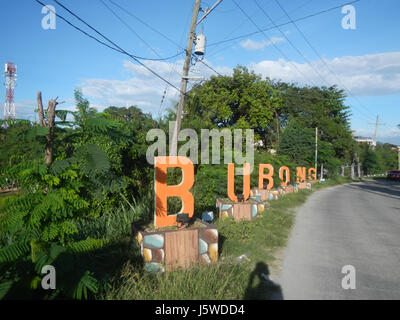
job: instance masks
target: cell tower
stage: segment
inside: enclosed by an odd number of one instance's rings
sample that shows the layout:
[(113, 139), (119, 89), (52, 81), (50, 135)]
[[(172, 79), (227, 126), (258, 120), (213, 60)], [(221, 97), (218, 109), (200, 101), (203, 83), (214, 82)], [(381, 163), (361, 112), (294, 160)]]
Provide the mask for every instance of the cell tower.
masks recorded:
[(17, 66), (13, 63), (9, 62), (5, 64), (5, 69), (4, 73), (6, 90), (5, 98), (4, 111), (4, 120), (13, 119), (16, 117), (15, 111), (14, 90), (15, 85), (16, 87), (17, 73)]

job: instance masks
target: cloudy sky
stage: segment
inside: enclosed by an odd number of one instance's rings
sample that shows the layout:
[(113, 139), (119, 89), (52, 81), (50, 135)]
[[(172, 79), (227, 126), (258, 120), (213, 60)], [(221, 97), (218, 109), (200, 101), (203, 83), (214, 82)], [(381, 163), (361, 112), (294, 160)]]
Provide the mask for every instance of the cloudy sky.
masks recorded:
[[(372, 136), (377, 115), (382, 124), (378, 129), (378, 141), (400, 144), (400, 131), (396, 126), (400, 121), (400, 44), (397, 40), (400, 27), (398, 16), (400, 5), (398, 0), (360, 0), (352, 4), (355, 10), (355, 29), (344, 29), (341, 21), (347, 16), (341, 9), (349, 0), (224, 0), (197, 29), (198, 34), (203, 30), (207, 40), (205, 63), (221, 74), (230, 74), (235, 66), (243, 65), (265, 77), (307, 85), (337, 85), (345, 90), (348, 96), (346, 102), (351, 108), (351, 127), (358, 135)], [(73, 90), (80, 87), (93, 106), (101, 110), (109, 105), (124, 106), (136, 105), (157, 117), (178, 100), (177, 90), (165, 83), (129, 57), (114, 51), (85, 36), (57, 17), (55, 29), (46, 30), (42, 29), (42, 7), (33, 0), (3, 0), (3, 12), (12, 12), (0, 21), (4, 36), (0, 44), (0, 63), (11, 61), (18, 65), (18, 85), (15, 90), (17, 117), (35, 120), (35, 99), (37, 91), (41, 90), (45, 100), (58, 96), (65, 101), (64, 109), (74, 109)], [(64, 4), (128, 52), (136, 56), (152, 58), (169, 57), (181, 53), (185, 44), (194, 0), (147, 1), (117, 0), (59, 0)], [(178, 88), (184, 58), (181, 54), (170, 60), (160, 61), (141, 60), (143, 63)], [(53, 5), (58, 13), (91, 34), (98, 36), (53, 1), (47, 0), (45, 4)], [(216, 72), (200, 63), (191, 66), (191, 76), (207, 78)], [(202, 8), (210, 7), (215, 0), (202, 1)], [(0, 93), (0, 99), (4, 99), (4, 86)]]

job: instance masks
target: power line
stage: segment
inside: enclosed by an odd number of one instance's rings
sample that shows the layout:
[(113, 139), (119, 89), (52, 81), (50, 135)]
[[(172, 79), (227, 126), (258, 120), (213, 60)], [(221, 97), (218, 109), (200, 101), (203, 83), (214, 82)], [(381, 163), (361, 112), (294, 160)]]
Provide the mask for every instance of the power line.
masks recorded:
[[(223, 40), (226, 40), (230, 36), (236, 31), (242, 27), (242, 25), (249, 19), (246, 19), (244, 20), (230, 32), (225, 36)], [(228, 47), (229, 49), (231, 45), (229, 43), (229, 45), (222, 48), (221, 49), (212, 51), (208, 53), (208, 57), (214, 56), (217, 53), (226, 50)], [(291, 11), (291, 12), (296, 11), (312, 2), (314, 0), (309, 0), (297, 7), (292, 10)], [(284, 15), (279, 18), (275, 21), (278, 21), (285, 17), (285, 15)]]
[(279, 51), (282, 56), (284, 56), (284, 57), (298, 72), (300, 74), (304, 77), (303, 78), (312, 83), (314, 84), (312, 85), (316, 86), (313, 82), (313, 81), (308, 80), (307, 78), (300, 70), (296, 65), (296, 64), (290, 61), (290, 60), (284, 52), (277, 46), (275, 44), (265, 33), (265, 32), (260, 29), (260, 28), (255, 22), (240, 6), (235, 0), (232, 0), (234, 3), (240, 10), (260, 31), (266, 38), (271, 45), (273, 45), (276, 50)]
[(318, 71), (304, 55), (297, 47), (286, 35), (281, 29), (267, 13), (259, 4), (257, 0), (253, 0), (256, 5), (278, 30), (288, 42), (291, 46), (303, 59), (315, 72), (323, 82), (325, 82), (328, 86), (329, 88), (329, 84), (324, 78)]
[[(213, 43), (208, 44), (208, 48), (209, 47), (232, 41), (233, 41), (251, 36), (257, 34), (274, 29), (276, 28), (274, 27), (269, 27), (267, 28), (261, 29), (257, 31), (256, 31), (229, 39), (223, 40)], [(308, 15), (294, 20), (296, 22), (310, 18), (339, 8), (344, 7), (343, 6), (352, 4), (361, 1), (359, 0), (356, 0), (349, 2), (333, 7), (311, 14)], [(278, 25), (279, 27), (291, 24), (292, 22), (288, 21), (290, 22), (283, 23)]]
[(112, 0), (107, 0), (115, 6), (141, 23), (156, 33), (163, 37), (167, 40), (179, 47), (182, 48), (182, 47), (169, 37), (159, 31), (141, 19), (134, 14), (123, 7), (114, 1)]
[[(285, 9), (278, 0), (275, 0), (275, 1), (288, 18), (290, 21), (295, 27), (302, 37), (310, 47), (323, 63), (330, 72), (332, 74), (333, 74), (342, 87), (353, 97), (357, 100), (360, 105), (362, 105), (358, 98), (354, 96), (350, 90), (344, 85), (340, 79), (336, 74), (329, 66), (312, 44), (298, 26), (294, 20), (293, 20)], [(366, 110), (372, 114), (372, 112), (368, 110), (368, 109), (364, 107)]]
[[(150, 29), (154, 32), (158, 34), (176, 46), (186, 52), (186, 49), (184, 48), (179, 44), (175, 41), (147, 23), (128, 10), (112, 0), (107, 0), (115, 6), (141, 23)], [(219, 75), (222, 76), (220, 73), (210, 66), (205, 62), (192, 53), (191, 54), (191, 55), (196, 61), (201, 63), (214, 72)]]
[(99, 0), (118, 20), (122, 23), (134, 34), (152, 51), (160, 58), (158, 59), (152, 58), (142, 59), (145, 60), (160, 61), (173, 59), (174, 58), (185, 52), (183, 51), (179, 52), (176, 54), (170, 57), (164, 58), (162, 58), (158, 52), (148, 43), (128, 24), (106, 4), (103, 0)]
[[(93, 27), (88, 23), (82, 19), (80, 17), (70, 10), (57, 0), (52, 0), (56, 3), (61, 6), (61, 7), (72, 15), (80, 21), (103, 38), (116, 47), (124, 53), (128, 53), (116, 44), (102, 33)], [(155, 59), (142, 57), (130, 54), (128, 54), (132, 57), (142, 60), (159, 60), (161, 59)], [(161, 60), (171, 59), (170, 58), (172, 57), (167, 57), (169, 58), (162, 58)], [(175, 57), (176, 57), (176, 55), (172, 56)]]
[[(134, 18), (141, 23), (146, 26), (150, 29), (163, 37), (167, 40), (175, 45), (179, 48), (184, 50), (186, 53), (186, 49), (185, 49), (179, 44), (175, 41), (150, 25), (125, 8), (118, 4), (114, 1), (113, 0), (109, 0), (109, 2), (110, 2), (129, 15)], [(193, 53), (191, 53), (192, 57), (194, 57), (196, 61), (200, 62), (201, 63), (217, 74), (222, 76), (222, 75), (202, 60), (198, 59)]]
[[(168, 86), (166, 86), (160, 103), (158, 114), (159, 118), (161, 118), (161, 116), (163, 108), (163, 104), (168, 94)], [(192, 11), (192, 7), (190, 11), (186, 16), (187, 18), (186, 17), (185, 27), (184, 27), (180, 38), (179, 43), (181, 43), (184, 37), (186, 29), (187, 29), (189, 23), (190, 17), (190, 12)], [(176, 71), (177, 61), (175, 61), (173, 65), (168, 79), (170, 80), (172, 75), (173, 74), (171, 73)]]
[(165, 57), (164, 58), (145, 40), (127, 23), (113, 10), (102, 0), (99, 0), (122, 24), (123, 24), (135, 35), (156, 55), (159, 57), (157, 58), (141, 58), (142, 60), (161, 61), (170, 60), (184, 53), (184, 51), (181, 51), (174, 55), (173, 56)]
[[(161, 58), (160, 54), (146, 41), (123, 19), (108, 5), (103, 1), (105, 0), (99, 0), (108, 10), (137, 37), (153, 52), (160, 58), (158, 59), (150, 59), (156, 61), (168, 60), (172, 58), (179, 56), (186, 51), (181, 51), (179, 52), (175, 55), (171, 57), (167, 58)], [(168, 89), (168, 85), (167, 84), (163, 92), (159, 108), (158, 116), (160, 117), (161, 115), (161, 111), (162, 105), (166, 97)], [(175, 66), (175, 62), (174, 64), (170, 66), (170, 72), (168, 77), (168, 81), (171, 81), (172, 73), (174, 72), (180, 76), (180, 74), (176, 71)]]
[[(115, 13), (115, 11), (108, 6), (103, 0), (99, 0), (108, 11), (109, 11), (123, 24), (137, 37), (156, 55), (160, 58), (161, 58), (157, 51), (154, 50), (152, 46), (145, 41), (141, 36), (122, 19), (119, 15)], [(163, 60), (162, 58), (161, 60)]]
[[(60, 15), (56, 12), (52, 11), (55, 15), (73, 27), (77, 30), (101, 44), (115, 51), (126, 55), (130, 57), (138, 63), (157, 77), (171, 86), (180, 92), (180, 89), (179, 89), (167, 80), (154, 71), (146, 65), (139, 60), (141, 58), (130, 54), (117, 45), (91, 26), (76, 15), (71, 11), (57, 1), (57, 0), (53, 0), (58, 4), (70, 13), (89, 27), (113, 45), (116, 47), (111, 46), (91, 35), (86, 32), (80, 28), (76, 26)], [(39, 0), (33, 0), (43, 6), (47, 6)]]

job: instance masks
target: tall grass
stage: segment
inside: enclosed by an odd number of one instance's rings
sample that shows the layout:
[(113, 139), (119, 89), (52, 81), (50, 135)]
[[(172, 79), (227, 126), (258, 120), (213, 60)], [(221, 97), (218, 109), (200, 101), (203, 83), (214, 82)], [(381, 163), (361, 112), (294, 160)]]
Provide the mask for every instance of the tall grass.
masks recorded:
[[(350, 181), (342, 178), (335, 180), (328, 180), (324, 183), (314, 185), (312, 190), (303, 190), (295, 194), (290, 194), (277, 200), (271, 201), (270, 206), (260, 217), (252, 221), (243, 221), (239, 223), (230, 220), (216, 221), (219, 231), (220, 262), (209, 265), (195, 265), (186, 270), (171, 271), (158, 275), (144, 273), (141, 267), (139, 251), (138, 247), (132, 244), (129, 226), (132, 221), (148, 218), (153, 211), (153, 200), (151, 194), (130, 205), (117, 211), (108, 213), (92, 222), (83, 223), (79, 226), (83, 235), (108, 237), (116, 243), (125, 243), (125, 249), (120, 251), (121, 262), (119, 270), (107, 278), (107, 283), (95, 298), (111, 300), (162, 300), (209, 299), (213, 300), (234, 299), (245, 299), (249, 297), (248, 293), (262, 285), (261, 280), (256, 280), (254, 289), (250, 279), (261, 276), (257, 266), (261, 263), (265, 265), (265, 273), (268, 274), (268, 264), (274, 263), (274, 253), (277, 248), (285, 247), (294, 219), (295, 208), (304, 203), (308, 197), (314, 190)], [(258, 291), (252, 299), (270, 297), (270, 287), (265, 290)], [(235, 258), (246, 253), (250, 261), (238, 263)], [(123, 259), (123, 255), (135, 256), (132, 259)], [(119, 244), (115, 246), (121, 248)]]
[(120, 278), (115, 281), (111, 289), (99, 298), (115, 300), (187, 300), (210, 299), (214, 300), (234, 299), (236, 300), (244, 298), (248, 282), (248, 271), (244, 264), (230, 263), (219, 263), (210, 265), (198, 265), (186, 270), (172, 271), (157, 275), (143, 273), (129, 265), (126, 265)]
[(125, 237), (130, 236), (131, 232), (130, 226), (132, 222), (143, 220), (145, 221), (149, 221), (154, 213), (154, 202), (152, 192), (145, 195), (139, 200), (132, 199), (132, 203), (125, 199), (126, 203), (119, 208), (111, 211), (105, 212), (101, 217), (88, 219), (78, 222), (77, 225), (79, 231), (77, 237), (80, 239), (84, 239), (88, 237), (97, 238), (119, 239)]

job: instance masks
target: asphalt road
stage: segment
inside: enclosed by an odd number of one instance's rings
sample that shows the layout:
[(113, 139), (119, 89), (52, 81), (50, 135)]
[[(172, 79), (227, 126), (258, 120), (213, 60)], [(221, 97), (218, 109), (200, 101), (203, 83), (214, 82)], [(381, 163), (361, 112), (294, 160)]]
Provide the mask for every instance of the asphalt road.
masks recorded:
[[(283, 299), (400, 299), (400, 183), (381, 180), (348, 184), (322, 190), (312, 194), (305, 204), (297, 211), (296, 222), (283, 257), (283, 268), (278, 280), (282, 291)], [(342, 289), (342, 279), (347, 275), (341, 271), (344, 265), (354, 266), (356, 289)]]

